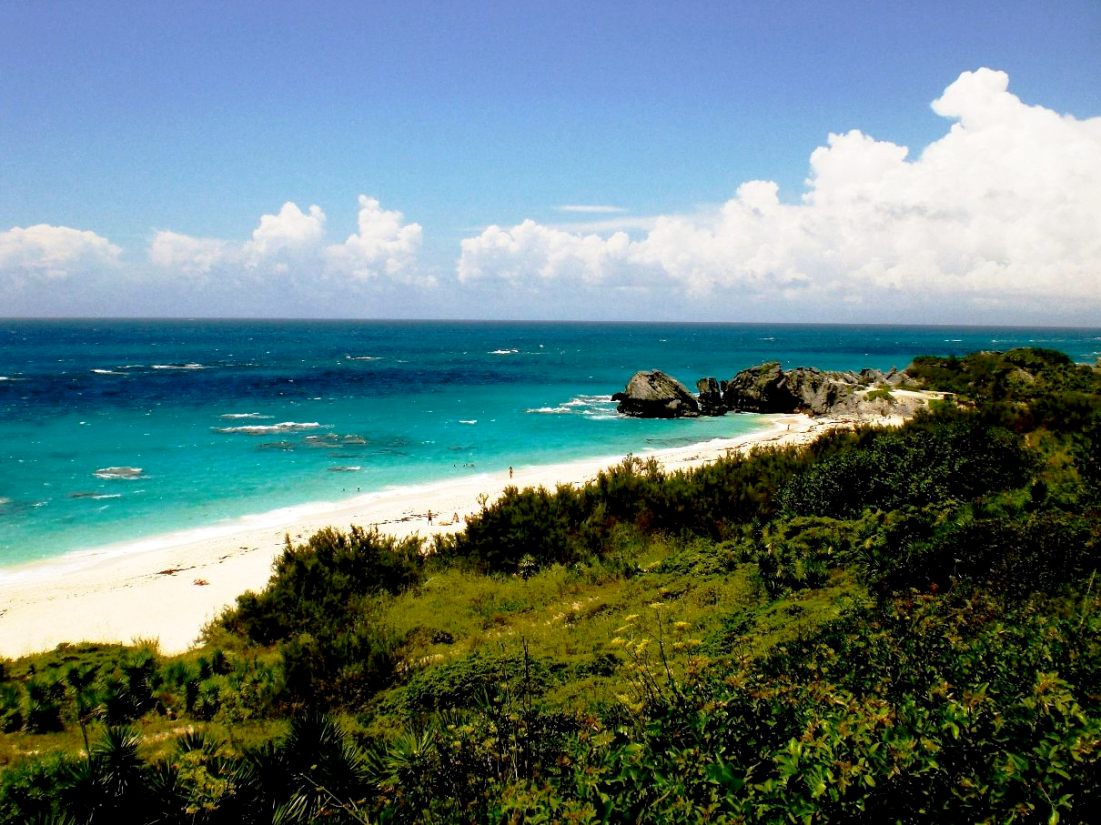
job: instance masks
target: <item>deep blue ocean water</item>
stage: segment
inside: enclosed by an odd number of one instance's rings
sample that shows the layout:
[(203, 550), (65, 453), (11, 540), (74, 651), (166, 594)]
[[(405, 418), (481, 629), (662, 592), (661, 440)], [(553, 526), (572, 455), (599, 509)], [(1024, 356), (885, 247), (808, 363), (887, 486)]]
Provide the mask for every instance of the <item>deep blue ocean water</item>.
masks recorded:
[(973, 327), (395, 322), (119, 321), (8, 321), (0, 321), (0, 566), (56, 556), (68, 551), (194, 527), (289, 505), (346, 498), (359, 492), (506, 468), (679, 445), (745, 433), (760, 425), (754, 415), (675, 421), (643, 421), (618, 417), (609, 399), (637, 369), (663, 369), (691, 386), (701, 376), (724, 378), (765, 359), (829, 369), (904, 368), (917, 353), (947, 354), (1030, 345), (1056, 348), (1085, 363), (1101, 357), (1101, 330)]

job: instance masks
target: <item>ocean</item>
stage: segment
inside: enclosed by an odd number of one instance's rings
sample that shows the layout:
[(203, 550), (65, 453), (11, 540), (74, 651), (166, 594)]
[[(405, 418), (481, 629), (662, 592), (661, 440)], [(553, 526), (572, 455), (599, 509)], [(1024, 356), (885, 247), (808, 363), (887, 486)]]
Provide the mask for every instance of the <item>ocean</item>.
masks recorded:
[(214, 524), (291, 505), (336, 500), (371, 491), (503, 469), (688, 444), (747, 433), (762, 425), (753, 414), (671, 421), (646, 421), (619, 417), (610, 399), (637, 369), (663, 369), (692, 388), (700, 376), (726, 377), (765, 360), (827, 369), (902, 368), (917, 354), (955, 354), (1028, 345), (1055, 348), (1089, 364), (1101, 357), (1101, 329), (812, 325), (269, 321), (54, 321), (0, 320), (0, 567), (55, 557), (71, 551)]

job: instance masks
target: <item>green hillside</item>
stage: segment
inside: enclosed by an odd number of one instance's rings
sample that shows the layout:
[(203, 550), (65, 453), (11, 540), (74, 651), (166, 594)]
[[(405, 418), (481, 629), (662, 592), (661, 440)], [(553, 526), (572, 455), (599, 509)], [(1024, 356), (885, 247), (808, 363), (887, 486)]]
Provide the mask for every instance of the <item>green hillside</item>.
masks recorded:
[(902, 428), (834, 433), (805, 448), (765, 449), (680, 474), (631, 458), (583, 488), (510, 490), (469, 522), (465, 532), (427, 544), (361, 531), (327, 530), (285, 550), (265, 591), (247, 594), (206, 632), (206, 644), (180, 657), (162, 657), (153, 646), (67, 646), (0, 666), (0, 823), (591, 822), (1089, 822), (1101, 805), (1101, 371), (1042, 349), (918, 359), (908, 370), (912, 383), (954, 394)]

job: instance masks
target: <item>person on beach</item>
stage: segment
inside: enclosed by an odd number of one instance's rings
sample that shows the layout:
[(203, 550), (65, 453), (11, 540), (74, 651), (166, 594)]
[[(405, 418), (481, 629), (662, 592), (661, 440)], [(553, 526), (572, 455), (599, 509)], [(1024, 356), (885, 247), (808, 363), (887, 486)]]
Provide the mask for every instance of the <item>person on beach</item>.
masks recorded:
[(510, 465), (508, 469), (510, 481), (513, 477), (513, 467)]
[(432, 523), (432, 519), (433, 515), (431, 510), (427, 510), (427, 521), (430, 526)]

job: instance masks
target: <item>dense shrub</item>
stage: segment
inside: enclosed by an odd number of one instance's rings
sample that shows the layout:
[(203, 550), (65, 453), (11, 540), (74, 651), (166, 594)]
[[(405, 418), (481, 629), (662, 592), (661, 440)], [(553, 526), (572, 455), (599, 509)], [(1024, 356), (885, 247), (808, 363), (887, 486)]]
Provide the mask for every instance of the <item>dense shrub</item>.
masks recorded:
[(354, 604), (365, 595), (382, 592), (397, 593), (421, 580), (423, 572), (423, 547), (420, 539), (413, 537), (400, 540), (353, 526), (347, 533), (328, 528), (318, 532), (303, 545), (293, 545), (289, 539), (266, 588), (260, 593), (249, 592), (239, 597), (235, 608), (228, 611), (219, 621), (224, 627), (259, 644), (268, 645), (304, 632), (324, 636), (341, 629), (354, 612)]
[[(917, 361), (911, 374), (959, 393), (962, 400), (894, 431), (867, 429), (834, 434), (800, 450), (767, 450), (684, 473), (665, 473), (654, 463), (630, 459), (582, 489), (510, 490), (423, 563), (420, 542), (329, 530), (285, 551), (265, 592), (246, 595), (213, 632), (225, 649), (206, 648), (166, 663), (154, 651), (100, 646), (69, 647), (0, 668), (0, 724), (16, 742), (79, 722), (91, 745), (84, 757), (33, 756), (0, 771), (0, 822), (491, 822), (538, 821), (771, 822), (1088, 822), (1101, 806), (1101, 530), (1097, 516), (1101, 463), (1098, 373), (1045, 350)], [(144, 760), (132, 731), (102, 724), (155, 713), (182, 717), (187, 726), (233, 722), (228, 739), (190, 731)], [(483, 613), (494, 621), (448, 624), (461, 611), (424, 613), (416, 598), (441, 597), (420, 584), (426, 566), (447, 581), (477, 582), (465, 592)], [(284, 732), (242, 745), (237, 722), (283, 719)], [(414, 611), (402, 638), (388, 628), (397, 604)], [(324, 706), (341, 708), (345, 725), (315, 712)], [(445, 568), (454, 564), (494, 574), (488, 579)], [(527, 631), (544, 647), (529, 655), (528, 642)]]
[(1026, 479), (1032, 462), (1017, 438), (1007, 431), (991, 427), (976, 416), (956, 413), (922, 419), (901, 431), (867, 431), (856, 449), (844, 450), (825, 457), (790, 479), (778, 496), (783, 509), (791, 514), (849, 518), (858, 516), (866, 508), (892, 509), (965, 499), (1021, 485)]

